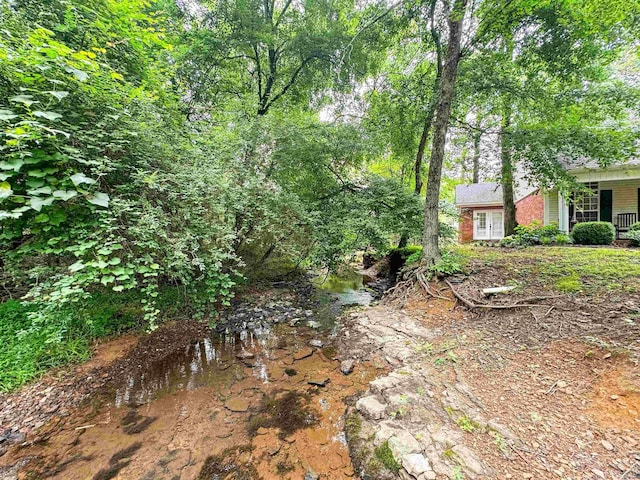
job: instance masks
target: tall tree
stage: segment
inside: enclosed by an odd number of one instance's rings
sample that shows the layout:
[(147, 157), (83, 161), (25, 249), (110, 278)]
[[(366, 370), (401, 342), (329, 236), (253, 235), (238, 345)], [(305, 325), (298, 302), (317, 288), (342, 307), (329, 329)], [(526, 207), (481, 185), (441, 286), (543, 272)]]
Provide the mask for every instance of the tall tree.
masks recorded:
[(445, 146), (455, 88), (458, 66), (460, 59), (462, 35), (467, 5), (467, 0), (455, 0), (448, 16), (447, 20), (449, 31), (438, 96), (438, 102), (436, 107), (432, 151), (430, 160), (426, 195), (424, 227), (422, 244), (423, 248), (422, 263), (428, 267), (440, 261), (439, 238), (439, 209), (440, 189), (445, 150)]
[(353, 25), (358, 23), (353, 1), (306, 0), (302, 2), (267, 0), (232, 0), (208, 1), (201, 2), (205, 13), (190, 14), (185, 8), (184, 14), (191, 27), (183, 40), (188, 49), (182, 69), (184, 77), (191, 89), (191, 99), (197, 104), (212, 104), (218, 101), (235, 102), (237, 108), (257, 116), (265, 116), (274, 105), (285, 102), (308, 105), (313, 95), (336, 84), (336, 72), (340, 71), (340, 78), (352, 85), (359, 72), (367, 72), (367, 59), (376, 54), (377, 49), (363, 49), (373, 28), (360, 32), (355, 31)]

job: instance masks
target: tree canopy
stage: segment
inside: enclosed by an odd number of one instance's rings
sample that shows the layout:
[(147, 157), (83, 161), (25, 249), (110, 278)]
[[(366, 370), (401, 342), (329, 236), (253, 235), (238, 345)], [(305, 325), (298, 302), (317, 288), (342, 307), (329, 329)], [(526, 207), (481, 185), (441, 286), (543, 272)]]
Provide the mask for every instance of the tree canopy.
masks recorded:
[(200, 313), (230, 300), (235, 286), (262, 271), (277, 277), (298, 268), (338, 268), (356, 251), (374, 249), (383, 253), (395, 245), (424, 240), (426, 263), (438, 262), (440, 244), (451, 230), (442, 228), (442, 209), (455, 184), (471, 176), (499, 179), (508, 186), (510, 170), (526, 167), (530, 180), (544, 187), (572, 188), (560, 162), (565, 157), (590, 157), (605, 165), (637, 156), (638, 62), (638, 4), (624, 1), (406, 0), (398, 3), (314, 0), (59, 0), (3, 2), (0, 11), (0, 241), (4, 289), (34, 305), (30, 315), (42, 322), (57, 322), (66, 304), (82, 305), (96, 294), (136, 295), (150, 325), (159, 317), (158, 298), (167, 287), (178, 289), (188, 307)]

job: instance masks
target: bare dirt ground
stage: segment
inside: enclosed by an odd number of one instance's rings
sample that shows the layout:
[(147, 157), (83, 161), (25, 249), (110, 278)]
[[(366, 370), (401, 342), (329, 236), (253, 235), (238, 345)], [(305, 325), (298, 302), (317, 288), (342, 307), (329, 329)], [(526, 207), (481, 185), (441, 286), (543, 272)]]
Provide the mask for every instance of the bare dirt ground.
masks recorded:
[[(454, 279), (456, 292), (476, 304), (511, 305), (518, 302), (539, 306), (508, 309), (468, 309), (455, 299), (444, 283), (431, 284), (431, 291), (452, 300), (431, 298), (418, 288), (350, 319), (347, 328), (351, 340), (344, 346), (360, 358), (379, 355), (395, 367), (392, 373), (371, 383), (367, 393), (351, 411), (349, 438), (359, 471), (369, 472), (371, 478), (442, 479), (482, 478), (503, 479), (640, 479), (640, 369), (637, 364), (640, 344), (640, 327), (637, 323), (640, 301), (632, 282), (608, 289), (587, 289), (570, 293), (558, 291), (548, 277), (532, 275), (541, 259), (525, 258), (515, 262), (513, 257), (502, 260), (472, 260), (470, 276)], [(481, 293), (482, 288), (514, 284), (520, 288), (502, 297), (487, 299)], [(383, 454), (387, 448), (393, 455), (396, 464)]]

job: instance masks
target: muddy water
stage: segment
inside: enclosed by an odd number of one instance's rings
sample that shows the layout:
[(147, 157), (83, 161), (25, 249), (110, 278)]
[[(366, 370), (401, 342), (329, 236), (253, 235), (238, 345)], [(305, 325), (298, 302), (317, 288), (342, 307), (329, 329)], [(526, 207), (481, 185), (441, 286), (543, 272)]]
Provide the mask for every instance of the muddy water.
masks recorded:
[[(332, 338), (335, 333), (334, 301), (325, 300), (323, 313), (306, 311), (304, 318), (280, 319), (275, 323), (264, 320), (254, 321), (250, 312), (239, 328), (230, 328), (197, 341), (161, 361), (131, 373), (111, 389), (98, 395), (85, 407), (44, 427), (36, 443), (9, 453), (1, 459), (0, 464), (29, 460), (19, 473), (19, 478), (88, 479), (181, 479), (301, 479), (310, 471), (325, 479), (353, 478), (354, 473), (343, 434), (344, 399), (363, 389), (377, 373), (372, 365), (359, 365), (349, 377), (340, 373)], [(310, 347), (310, 340), (323, 342), (323, 347)]]

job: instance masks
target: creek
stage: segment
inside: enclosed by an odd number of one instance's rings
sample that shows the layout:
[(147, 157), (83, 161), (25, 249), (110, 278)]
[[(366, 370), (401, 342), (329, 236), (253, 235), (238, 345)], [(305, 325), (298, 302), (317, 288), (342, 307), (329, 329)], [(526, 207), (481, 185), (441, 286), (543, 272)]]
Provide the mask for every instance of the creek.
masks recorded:
[[(339, 354), (333, 343), (339, 332), (339, 316), (346, 306), (368, 305), (374, 298), (363, 286), (360, 275), (352, 274), (346, 277), (316, 277), (312, 284), (285, 284), (253, 293), (234, 305), (210, 333), (156, 361), (141, 364), (126, 371), (110, 387), (99, 392), (69, 416), (55, 419), (43, 428), (38, 441), (0, 457), (0, 468), (8, 462), (24, 462), (19, 470), (21, 478), (85, 479), (181, 479), (293, 479), (310, 478), (343, 479), (354, 475), (343, 431), (346, 398), (365, 388), (378, 372), (371, 364), (361, 364), (348, 376), (341, 374)], [(165, 327), (179, 329), (180, 324)]]

